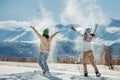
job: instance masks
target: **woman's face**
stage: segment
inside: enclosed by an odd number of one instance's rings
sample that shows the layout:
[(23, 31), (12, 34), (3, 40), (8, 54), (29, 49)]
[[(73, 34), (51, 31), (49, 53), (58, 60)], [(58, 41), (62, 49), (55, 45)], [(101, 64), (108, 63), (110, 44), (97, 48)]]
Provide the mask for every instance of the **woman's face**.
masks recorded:
[(90, 33), (91, 32), (91, 28), (87, 28), (85, 31), (86, 33)]

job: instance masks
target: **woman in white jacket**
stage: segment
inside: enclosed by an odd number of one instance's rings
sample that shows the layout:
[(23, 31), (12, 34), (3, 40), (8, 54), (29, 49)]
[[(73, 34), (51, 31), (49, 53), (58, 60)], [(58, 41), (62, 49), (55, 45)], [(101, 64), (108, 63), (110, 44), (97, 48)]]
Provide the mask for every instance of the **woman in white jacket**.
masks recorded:
[(97, 67), (94, 62), (94, 57), (91, 45), (92, 38), (96, 35), (94, 34), (97, 28), (98, 24), (96, 24), (95, 27), (95, 29), (93, 33), (91, 35), (91, 28), (86, 28), (85, 31), (84, 35), (81, 34), (73, 27), (70, 28), (75, 31), (79, 34), (83, 36), (83, 62), (84, 72), (84, 76), (87, 77), (88, 76), (87, 65), (88, 61), (89, 61), (95, 70), (96, 76), (98, 77), (102, 76), (101, 75), (98, 70)]
[(40, 34), (35, 28), (31, 26), (31, 27), (39, 38), (41, 42), (40, 45), (40, 54), (38, 60), (39, 65), (41, 68), (43, 72), (43, 74), (48, 73), (49, 73), (49, 68), (47, 64), (47, 60), (49, 55), (50, 49), (50, 45), (51, 41), (56, 34), (60, 32), (57, 32), (53, 34), (54, 35), (49, 36), (49, 31), (50, 30), (46, 29), (43, 31), (43, 35)]

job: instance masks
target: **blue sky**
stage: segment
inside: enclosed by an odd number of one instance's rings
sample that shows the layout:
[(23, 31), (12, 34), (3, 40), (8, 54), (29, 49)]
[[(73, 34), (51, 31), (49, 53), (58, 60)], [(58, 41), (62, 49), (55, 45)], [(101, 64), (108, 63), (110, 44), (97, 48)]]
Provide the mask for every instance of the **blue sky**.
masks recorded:
[[(51, 18), (58, 23), (61, 23), (61, 14), (63, 14), (66, 5), (66, 1), (67, 2), (71, 0), (0, 0), (0, 21), (12, 20), (23, 21), (27, 21), (31, 20), (35, 18), (36, 19), (41, 19), (42, 16), (43, 18), (43, 12), (41, 12), (41, 8), (45, 9), (46, 14), (49, 13), (48, 15), (53, 17)], [(110, 18), (115, 18), (119, 19), (120, 17), (120, 9), (119, 11), (120, 4), (119, 6), (120, 0), (94, 0), (92, 1), (96, 1), (95, 5), (96, 3), (100, 8), (105, 17)], [(79, 2), (82, 0), (77, 0), (77, 2)], [(71, 10), (72, 13), (74, 11), (74, 7), (73, 10), (73, 11)], [(70, 18), (67, 18), (68, 22), (69, 21), (68, 19)], [(65, 14), (67, 15), (66, 12)], [(86, 0), (88, 1), (90, 0)]]
[(0, 0), (0, 12), (1, 10), (0, 15), (1, 19), (0, 20), (28, 20), (34, 18), (32, 17), (36, 17), (37, 13), (36, 14), (38, 7), (39, 9), (39, 0)]
[(98, 0), (98, 3), (107, 17), (109, 18), (113, 17), (111, 18), (115, 18), (120, 19), (120, 9), (119, 11), (120, 5), (120, 0)]

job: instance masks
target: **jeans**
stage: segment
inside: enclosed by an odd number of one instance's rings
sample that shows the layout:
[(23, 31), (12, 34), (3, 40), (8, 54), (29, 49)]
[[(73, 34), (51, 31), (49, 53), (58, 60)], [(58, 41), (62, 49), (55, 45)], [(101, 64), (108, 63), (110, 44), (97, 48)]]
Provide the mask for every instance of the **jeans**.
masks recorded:
[(48, 64), (47, 66), (47, 61), (49, 54), (47, 53), (40, 52), (39, 58), (38, 59), (38, 63), (42, 70), (45, 71), (49, 71)]

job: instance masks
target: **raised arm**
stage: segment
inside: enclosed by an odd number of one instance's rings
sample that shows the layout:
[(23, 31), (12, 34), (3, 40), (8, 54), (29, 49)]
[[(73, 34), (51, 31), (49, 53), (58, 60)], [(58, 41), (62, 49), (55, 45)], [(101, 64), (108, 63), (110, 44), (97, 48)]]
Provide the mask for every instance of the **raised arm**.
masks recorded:
[(98, 25), (99, 24), (95, 24), (95, 28), (93, 32), (93, 34), (96, 32)]
[(35, 33), (39, 38), (43, 36), (32, 26), (31, 27), (34, 31)]
[(73, 27), (71, 27), (71, 30), (75, 31), (78, 35), (83, 36), (83, 35), (79, 32)]
[(59, 33), (59, 31), (50, 36), (53, 37), (57, 34)]
[(52, 35), (51, 36), (51, 41), (55, 35), (59, 33), (59, 31), (57, 32)]
[(90, 34), (91, 36), (96, 37), (95, 33), (97, 29), (98, 25), (99, 24), (95, 24), (95, 28), (92, 34)]

